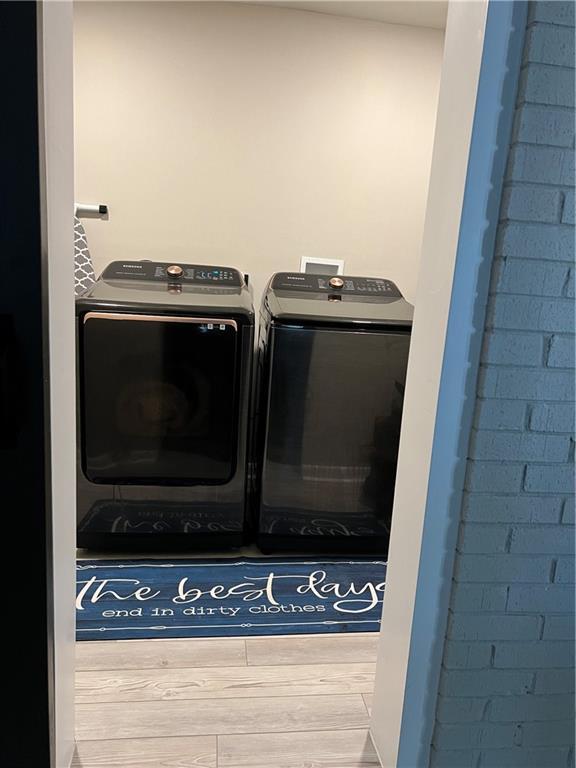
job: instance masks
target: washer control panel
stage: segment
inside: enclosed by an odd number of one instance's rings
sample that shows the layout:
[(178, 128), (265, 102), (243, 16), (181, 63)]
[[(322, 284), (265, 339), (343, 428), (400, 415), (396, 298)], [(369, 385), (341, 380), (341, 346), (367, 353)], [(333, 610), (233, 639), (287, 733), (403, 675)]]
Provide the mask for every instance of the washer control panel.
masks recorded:
[(102, 280), (135, 280), (149, 282), (154, 282), (187, 284), (218, 285), (230, 287), (240, 287), (245, 283), (242, 274), (236, 269), (229, 267), (163, 262), (143, 261), (115, 261), (108, 265), (102, 274)]
[(275, 274), (270, 287), (275, 290), (333, 295), (338, 294), (358, 297), (362, 296), (379, 297), (390, 299), (402, 298), (402, 294), (393, 282), (382, 278), (324, 275), (300, 273), (288, 273), (284, 272)]

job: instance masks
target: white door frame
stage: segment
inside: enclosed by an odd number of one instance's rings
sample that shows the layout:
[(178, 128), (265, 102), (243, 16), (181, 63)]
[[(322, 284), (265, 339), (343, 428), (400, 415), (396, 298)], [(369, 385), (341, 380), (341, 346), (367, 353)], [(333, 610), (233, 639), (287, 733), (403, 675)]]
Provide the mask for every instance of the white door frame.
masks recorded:
[(71, 0), (38, 4), (39, 114), (42, 173), (43, 253), (47, 266), (47, 286), (49, 357), (50, 429), (52, 537), (50, 547), (52, 602), (50, 606), (54, 648), (51, 670), (53, 676), (54, 706), (51, 716), (51, 768), (63, 768), (71, 762), (74, 742), (75, 609), (76, 507), (75, 395), (76, 391), (74, 358), (75, 352), (73, 202), (74, 198), (73, 147), (73, 21)]
[(436, 129), (404, 407), (388, 567), (371, 724), (372, 738), (384, 767), (412, 768), (428, 766), (463, 486), (468, 435), (471, 427), (491, 261), (494, 248), (501, 189), (509, 139), (527, 8), (524, 2), (479, 2), (451, 2), (449, 7)]

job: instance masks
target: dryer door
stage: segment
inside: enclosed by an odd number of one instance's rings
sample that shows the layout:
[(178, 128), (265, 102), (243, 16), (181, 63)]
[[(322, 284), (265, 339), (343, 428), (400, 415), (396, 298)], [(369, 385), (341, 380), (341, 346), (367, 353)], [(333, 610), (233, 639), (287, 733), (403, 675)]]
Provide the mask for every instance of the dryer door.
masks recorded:
[(225, 484), (235, 473), (238, 421), (238, 327), (233, 319), (160, 316), (117, 313), (89, 312), (81, 318), (81, 366), (82, 466), (87, 479), (96, 483), (168, 485)]

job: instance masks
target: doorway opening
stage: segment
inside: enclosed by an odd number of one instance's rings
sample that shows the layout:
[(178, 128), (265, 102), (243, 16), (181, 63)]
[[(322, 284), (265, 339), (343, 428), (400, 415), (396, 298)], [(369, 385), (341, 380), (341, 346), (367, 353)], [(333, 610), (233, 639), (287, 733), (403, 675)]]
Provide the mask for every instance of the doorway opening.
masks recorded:
[[(297, 269), (302, 258), (336, 258), (345, 262), (344, 274), (393, 279), (409, 302), (415, 298), (442, 57), (442, 30), (289, 8), (236, 7), (228, 4), (78, 4), (76, 23), (76, 198), (108, 206), (109, 215), (83, 220), (97, 274), (113, 260), (230, 265), (249, 274), (257, 308), (270, 274)], [(311, 635), (272, 638), (89, 642), (79, 643), (79, 728), (86, 724), (78, 746), (78, 765), (86, 765), (113, 750), (139, 749), (136, 741), (146, 735), (149, 748), (171, 756), (180, 748), (203, 755), (209, 766), (214, 748), (222, 765), (254, 765), (254, 753), (268, 766), (294, 742), (295, 721), (303, 724), (299, 737), (307, 755), (332, 749), (362, 765), (379, 765), (366, 734), (377, 633), (329, 636)], [(217, 701), (226, 699), (233, 721), (247, 708), (255, 710), (227, 733), (217, 730)], [(219, 656), (218, 647), (234, 656), (230, 665)], [(288, 729), (282, 730), (280, 713), (285, 705)], [(262, 555), (253, 549), (225, 554)], [(225, 555), (212, 547), (201, 556)], [(319, 708), (323, 714), (315, 720), (311, 711)], [(152, 721), (164, 723), (154, 733)]]

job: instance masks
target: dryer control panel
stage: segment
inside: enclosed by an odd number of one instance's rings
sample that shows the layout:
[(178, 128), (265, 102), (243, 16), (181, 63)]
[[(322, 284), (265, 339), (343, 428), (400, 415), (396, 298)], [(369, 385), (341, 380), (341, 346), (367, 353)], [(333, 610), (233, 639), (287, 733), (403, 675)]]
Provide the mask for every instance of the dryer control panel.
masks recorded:
[(241, 287), (244, 283), (244, 278), (239, 271), (231, 267), (164, 262), (142, 261), (115, 261), (107, 266), (101, 276), (103, 280), (114, 281), (134, 280), (158, 283), (174, 283), (204, 285), (217, 285), (231, 287)]
[(340, 294), (358, 297), (364, 296), (391, 299), (402, 298), (402, 294), (393, 282), (382, 278), (362, 277), (339, 275), (326, 275), (299, 273), (288, 273), (284, 272), (275, 274), (270, 287), (275, 290), (334, 295)]

